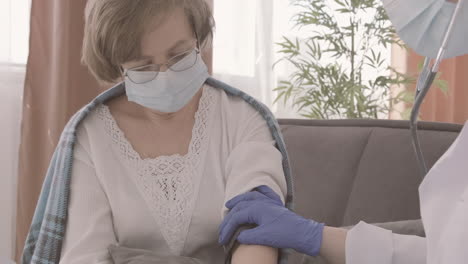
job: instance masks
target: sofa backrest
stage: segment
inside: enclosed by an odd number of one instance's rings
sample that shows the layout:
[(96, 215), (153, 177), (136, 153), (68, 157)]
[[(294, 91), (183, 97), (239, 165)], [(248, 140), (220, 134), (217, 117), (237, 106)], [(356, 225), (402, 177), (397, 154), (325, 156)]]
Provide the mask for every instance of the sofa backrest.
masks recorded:
[[(295, 188), (295, 211), (304, 216), (336, 227), (356, 224), (361, 220), (371, 223), (378, 223), (403, 220), (420, 219), (418, 187), (422, 180), (414, 153), (409, 128), (409, 121), (371, 120), (279, 120), (290, 158)], [(421, 144), (429, 167), (433, 165), (454, 141), (461, 129), (461, 125), (437, 123), (420, 123)]]

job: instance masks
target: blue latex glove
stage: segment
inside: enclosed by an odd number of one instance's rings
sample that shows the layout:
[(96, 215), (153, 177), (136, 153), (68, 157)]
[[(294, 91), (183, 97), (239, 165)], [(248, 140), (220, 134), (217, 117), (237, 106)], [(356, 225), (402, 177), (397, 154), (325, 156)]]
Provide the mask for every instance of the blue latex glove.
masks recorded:
[(242, 231), (238, 236), (237, 241), (242, 244), (251, 245), (262, 245), (277, 248), (291, 248), (299, 252), (312, 256), (318, 256), (321, 247), (324, 225), (311, 220), (306, 219), (296, 214), (284, 207), (280, 198), (273, 190), (266, 186), (262, 186), (253, 191), (236, 197), (226, 203), (226, 207), (231, 210), (224, 220), (220, 227), (220, 232), (219, 243), (225, 245), (229, 242), (236, 230), (241, 226), (247, 224), (255, 224), (259, 227), (249, 230)]

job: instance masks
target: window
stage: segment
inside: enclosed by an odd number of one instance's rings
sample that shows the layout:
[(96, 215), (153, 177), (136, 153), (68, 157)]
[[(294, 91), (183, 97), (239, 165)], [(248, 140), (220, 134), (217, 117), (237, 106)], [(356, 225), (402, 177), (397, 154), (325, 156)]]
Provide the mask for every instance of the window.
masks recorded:
[(4, 172), (0, 185), (0, 212), (2, 212), (0, 219), (0, 259), (2, 263), (8, 263), (6, 259), (13, 259), (14, 254), (16, 213), (16, 182), (18, 158), (21, 112), (21, 98), (23, 90), (25, 70), (29, 49), (29, 32), (30, 10), (31, 0), (1, 0), (0, 6), (0, 118), (3, 123), (0, 133), (0, 144), (2, 147), (0, 151), (0, 170)]
[[(282, 41), (283, 35), (293, 39), (297, 37), (305, 37), (306, 31), (294, 28), (290, 18), (299, 11), (291, 5), (289, 0), (214, 0), (214, 15), (216, 23), (216, 29), (213, 47), (214, 56), (213, 63), (214, 77), (245, 91), (267, 105), (278, 118), (301, 118), (290, 105), (281, 103), (273, 104), (276, 94), (273, 90), (278, 86), (278, 82), (288, 78), (291, 68), (286, 65), (280, 64), (273, 68), (273, 64), (280, 58), (279, 48), (275, 43)], [(385, 56), (390, 60), (390, 49), (384, 52)], [(370, 72), (366, 75), (372, 77), (376, 73)]]
[(0, 3), (0, 36), (2, 36), (2, 41), (0, 41), (0, 62), (4, 63), (21, 64), (25, 64), (27, 60), (29, 39), (29, 12), (31, 3), (30, 0), (2, 0)]

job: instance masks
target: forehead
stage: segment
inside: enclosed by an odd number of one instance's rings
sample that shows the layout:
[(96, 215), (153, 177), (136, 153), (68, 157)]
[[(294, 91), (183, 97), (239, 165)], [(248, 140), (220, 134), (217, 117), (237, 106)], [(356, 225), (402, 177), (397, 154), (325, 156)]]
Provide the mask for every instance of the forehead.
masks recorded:
[(153, 55), (166, 53), (178, 43), (185, 40), (192, 40), (194, 35), (193, 30), (183, 9), (181, 8), (175, 8), (162, 19), (154, 18), (150, 22), (141, 42), (141, 55)]

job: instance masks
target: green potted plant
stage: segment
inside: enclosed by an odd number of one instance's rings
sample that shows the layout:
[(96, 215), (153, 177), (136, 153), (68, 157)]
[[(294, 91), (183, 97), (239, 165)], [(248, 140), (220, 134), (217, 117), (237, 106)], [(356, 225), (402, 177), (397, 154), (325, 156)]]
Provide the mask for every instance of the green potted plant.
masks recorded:
[(285, 103), (289, 100), (303, 117), (316, 119), (351, 118), (378, 118), (383, 116), (387, 117), (394, 104), (401, 102), (412, 103), (413, 99), (413, 93), (404, 91), (394, 98), (390, 98), (390, 87), (397, 85), (404, 85), (415, 82), (415, 78), (399, 72), (389, 65), (389, 59), (382, 53), (392, 45), (404, 46), (402, 42), (398, 39), (382, 5), (380, 0), (291, 0), (291, 4), (300, 10), (293, 18), (293, 24), (300, 29), (307, 32), (307, 37), (292, 39), (285, 37), (279, 43), (281, 58), (277, 63), (283, 62), (290, 63), (293, 67), (293, 71), (286, 80), (281, 80), (279, 87), (274, 89), (278, 94), (275, 102), (282, 99)]

